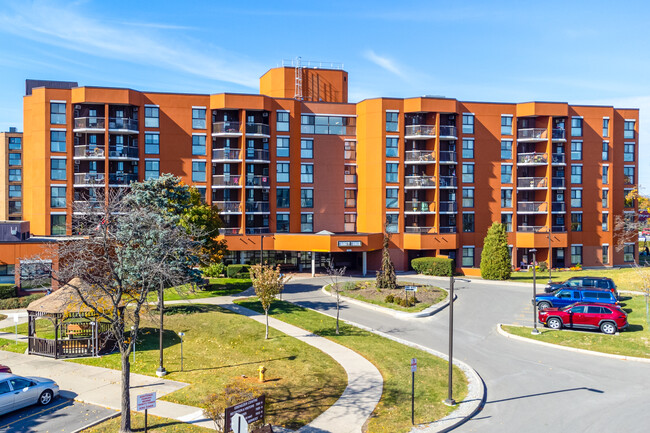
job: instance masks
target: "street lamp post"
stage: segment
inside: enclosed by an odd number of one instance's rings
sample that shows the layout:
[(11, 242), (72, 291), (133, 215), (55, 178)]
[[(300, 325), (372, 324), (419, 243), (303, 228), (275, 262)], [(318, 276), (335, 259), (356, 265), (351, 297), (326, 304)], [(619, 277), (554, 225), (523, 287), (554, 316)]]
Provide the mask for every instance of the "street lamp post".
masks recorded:
[(155, 373), (159, 377), (166, 376), (167, 372), (163, 365), (163, 344), (164, 318), (164, 288), (161, 282), (159, 293), (159, 305), (160, 319), (159, 342), (159, 366)]
[[(448, 354), (448, 396), (444, 403), (450, 406), (457, 404), (453, 398), (452, 388), (453, 376), (453, 322), (454, 300), (454, 283), (456, 279), (451, 274), (450, 279), (450, 290), (449, 294), (450, 298), (449, 303), (449, 335), (448, 339), (449, 343)], [(470, 280), (462, 279), (457, 279), (461, 281), (470, 282)]]
[(183, 371), (183, 338), (185, 335), (185, 333), (183, 332), (179, 332), (179, 336), (181, 341), (181, 347), (180, 345), (181, 351), (181, 371)]
[(548, 244), (548, 261), (549, 267), (548, 265), (549, 275), (548, 284), (552, 284), (552, 251), (551, 247), (552, 229), (552, 220), (549, 225), (548, 238), (549, 243)]
[(98, 350), (97, 345), (98, 347), (98, 342), (96, 337), (98, 334), (96, 331), (96, 324), (95, 320), (90, 322), (91, 328), (91, 338), (93, 342), (92, 348), (93, 356), (98, 356)]
[(531, 333), (534, 335), (536, 335), (540, 333), (537, 327), (537, 315), (536, 292), (536, 254), (537, 250), (535, 249), (528, 250), (533, 254), (533, 293), (532, 297), (533, 313), (533, 329)]

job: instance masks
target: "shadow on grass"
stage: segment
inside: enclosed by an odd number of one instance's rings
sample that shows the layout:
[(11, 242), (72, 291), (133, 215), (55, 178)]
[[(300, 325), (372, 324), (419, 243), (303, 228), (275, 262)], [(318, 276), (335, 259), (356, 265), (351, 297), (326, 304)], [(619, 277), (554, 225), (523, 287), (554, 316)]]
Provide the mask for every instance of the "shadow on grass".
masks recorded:
[(296, 355), (291, 355), (291, 356), (262, 360), (248, 362), (236, 364), (217, 366), (219, 367), (210, 367), (191, 369), (185, 369), (184, 372), (202, 371), (217, 370), (225, 368), (237, 367), (247, 365), (251, 365), (258, 364), (262, 365), (274, 361), (285, 360), (296, 360)]
[[(313, 409), (321, 412), (329, 408), (333, 401), (339, 398), (344, 390), (345, 384), (340, 389), (333, 386), (326, 386), (306, 392), (297, 392), (287, 386), (279, 385), (274, 388), (274, 397), (269, 399), (267, 416), (271, 417), (280, 416), (285, 416), (289, 413), (299, 413)], [(289, 429), (296, 430), (305, 425), (305, 421), (297, 419), (289, 419), (284, 422), (284, 426)], [(321, 430), (307, 430), (316, 432)], [(275, 406), (280, 409), (274, 410)]]
[(645, 330), (643, 329), (645, 328), (641, 325), (635, 324), (630, 324), (626, 330), (624, 331), (627, 332), (637, 332)]

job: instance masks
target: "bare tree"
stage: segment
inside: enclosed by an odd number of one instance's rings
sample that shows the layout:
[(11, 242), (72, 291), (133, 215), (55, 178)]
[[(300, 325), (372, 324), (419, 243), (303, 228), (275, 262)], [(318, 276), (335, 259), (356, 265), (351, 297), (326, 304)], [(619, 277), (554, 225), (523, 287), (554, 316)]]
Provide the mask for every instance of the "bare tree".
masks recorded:
[(327, 269), (328, 278), (330, 282), (330, 287), (331, 293), (335, 296), (336, 302), (336, 334), (339, 335), (339, 326), (340, 308), (341, 294), (342, 288), (340, 284), (339, 279), (345, 275), (346, 267), (338, 268), (334, 267), (332, 263), (329, 263)]
[(266, 320), (266, 330), (265, 339), (269, 338), (268, 312), (272, 302), (277, 296), (282, 293), (285, 283), (289, 281), (290, 277), (282, 274), (279, 265), (273, 267), (269, 265), (258, 264), (251, 266), (250, 272), (251, 278), (255, 292), (260, 301), (265, 312)]

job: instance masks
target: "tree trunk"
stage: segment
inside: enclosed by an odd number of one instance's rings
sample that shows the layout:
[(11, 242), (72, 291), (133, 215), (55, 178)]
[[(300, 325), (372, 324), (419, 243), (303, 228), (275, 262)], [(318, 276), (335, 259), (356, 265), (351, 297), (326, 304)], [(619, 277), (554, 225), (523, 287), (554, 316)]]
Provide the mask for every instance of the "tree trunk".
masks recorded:
[(268, 309), (265, 310), (266, 324), (266, 332), (265, 339), (269, 339), (269, 320)]
[(132, 433), (131, 426), (130, 401), (130, 365), (128, 352), (124, 352), (122, 355), (122, 389), (121, 412), (121, 423), (119, 433)]

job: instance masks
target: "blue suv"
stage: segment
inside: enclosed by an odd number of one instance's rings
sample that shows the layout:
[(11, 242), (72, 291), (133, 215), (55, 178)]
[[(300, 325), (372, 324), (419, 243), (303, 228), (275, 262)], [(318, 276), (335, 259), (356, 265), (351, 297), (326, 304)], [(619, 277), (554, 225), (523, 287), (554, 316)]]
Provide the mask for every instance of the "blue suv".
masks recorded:
[(536, 295), (536, 303), (540, 310), (552, 307), (557, 308), (563, 307), (578, 302), (597, 303), (604, 304), (617, 305), (618, 302), (614, 294), (608, 290), (578, 288), (567, 288), (558, 290), (554, 293), (548, 294), (540, 294)]

